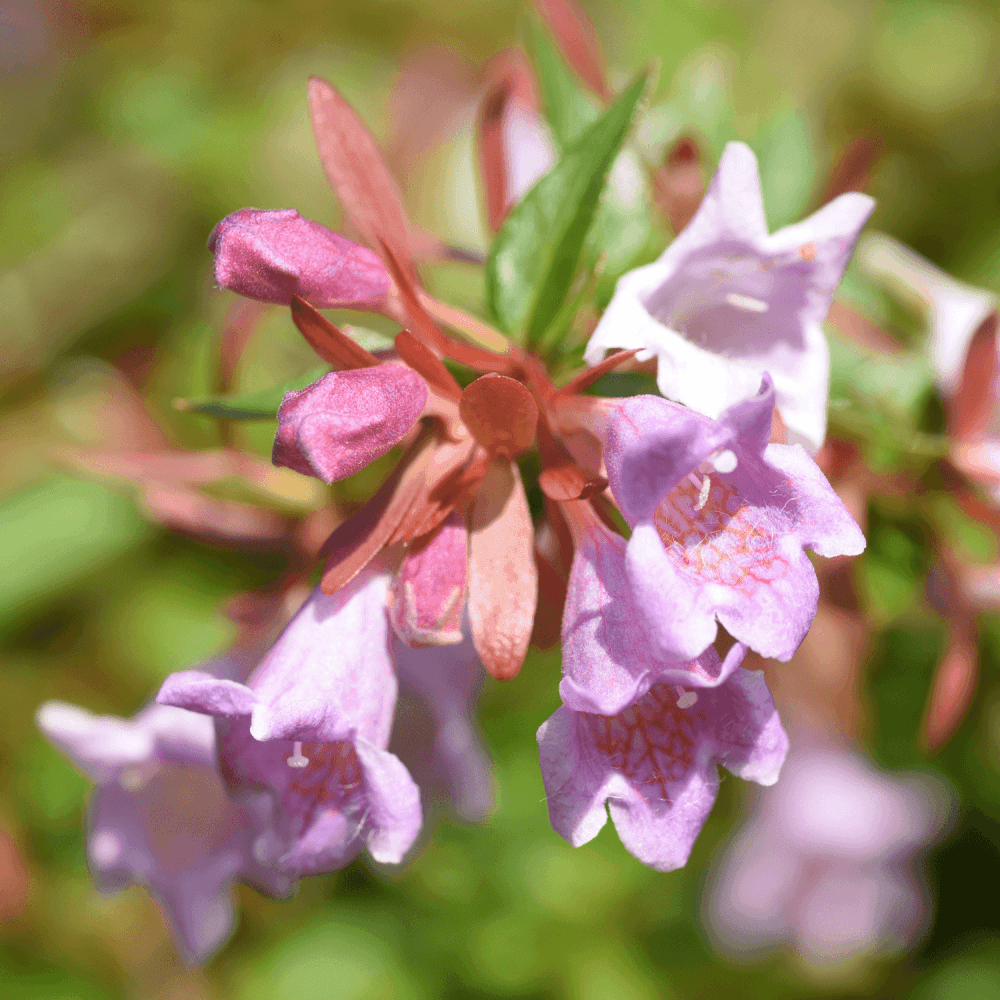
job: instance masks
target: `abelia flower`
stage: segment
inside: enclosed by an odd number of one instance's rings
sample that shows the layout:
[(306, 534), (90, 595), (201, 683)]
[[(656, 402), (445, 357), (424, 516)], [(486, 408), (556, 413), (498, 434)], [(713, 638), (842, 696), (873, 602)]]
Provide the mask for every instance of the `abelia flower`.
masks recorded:
[(712, 417), (754, 392), (765, 370), (774, 380), (778, 406), (792, 440), (815, 452), (822, 444), (825, 434), (829, 371), (829, 351), (821, 327), (861, 229), (875, 203), (859, 192), (843, 194), (808, 218), (772, 234), (768, 232), (755, 156), (744, 143), (729, 143), (698, 212), (658, 260), (623, 276), (587, 347), (586, 360), (595, 365), (609, 348), (640, 348), (658, 358), (658, 386), (664, 395)]
[(421, 415), (427, 400), (427, 385), (413, 369), (397, 364), (385, 364), (373, 367), (331, 372), (304, 389), (287, 393), (278, 411), (278, 427), (272, 453), (273, 463), (322, 480), (328, 483), (347, 478), (388, 452), (401, 441)]
[(390, 278), (376, 254), (315, 222), (304, 218), (294, 209), (260, 210), (247, 208), (233, 213), (217, 224), (210, 237), (208, 247), (215, 257), (214, 270), (216, 283), (241, 295), (266, 302), (289, 305), (295, 294), (321, 308), (369, 309), (381, 304), (391, 289)]
[(664, 872), (683, 867), (713, 805), (719, 783), (717, 764), (743, 779), (769, 784), (776, 782), (787, 748), (787, 740), (762, 674), (738, 669), (716, 688), (699, 688), (694, 699), (671, 684), (658, 684), (625, 710), (611, 716), (559, 708), (538, 730), (541, 767), (550, 819), (555, 830), (575, 847), (594, 839), (610, 815), (625, 848), (643, 863)]
[(136, 881), (146, 886), (163, 910), (179, 947), (190, 962), (203, 962), (225, 942), (235, 925), (229, 886), (240, 880), (272, 896), (288, 896), (293, 885), (288, 877), (266, 861), (267, 817), (228, 798), (216, 767), (215, 734), (211, 720), (183, 709), (151, 704), (130, 720), (95, 715), (73, 705), (52, 701), (41, 705), (36, 719), (41, 730), (95, 785), (88, 812), (87, 852), (90, 869), (100, 891), (114, 894)]
[(417, 836), (421, 823), (420, 793), (400, 759), (387, 751), (397, 693), (385, 608), (388, 575), (370, 568), (332, 596), (315, 589), (245, 685), (190, 670), (173, 675), (163, 684), (157, 700), (218, 717), (220, 765), (229, 792), (239, 801), (267, 801), (272, 811), (275, 845), (270, 859), (283, 872), (296, 875), (334, 870), (348, 863), (365, 847), (376, 861), (399, 864)]
[(469, 637), (448, 648), (411, 648), (399, 640), (394, 643), (394, 655), (400, 686), (400, 701), (391, 746), (418, 781), (425, 800), (436, 797), (447, 802), (452, 812), (464, 822), (481, 823), (488, 818), (495, 800), (495, 784), (492, 765), (475, 714), (485, 672)]
[(575, 501), (562, 504), (576, 544), (562, 619), (563, 678), (559, 686), (562, 703), (574, 711), (614, 716), (647, 694), (652, 686), (663, 683), (684, 687), (681, 698), (697, 700), (697, 693), (703, 688), (719, 687), (740, 665), (748, 649), (743, 643), (733, 643), (723, 659), (711, 645), (688, 663), (663, 658), (650, 623), (639, 608), (627, 568), (625, 539), (604, 525), (585, 501)]
[(804, 551), (807, 546), (822, 556), (855, 555), (864, 550), (864, 536), (815, 463), (799, 445), (768, 444), (775, 394), (766, 374), (758, 395), (727, 410), (717, 422), (657, 396), (633, 396), (612, 409), (604, 445), (609, 485), (632, 534), (626, 548), (626, 567), (635, 601), (658, 656), (667, 661), (685, 661), (697, 657), (715, 641), (718, 621), (733, 637), (765, 656), (787, 661), (805, 636), (816, 612), (819, 593), (816, 574)]
[(926, 930), (931, 911), (918, 869), (918, 857), (945, 829), (950, 813), (950, 797), (939, 782), (926, 776), (889, 774), (878, 770), (862, 756), (831, 745), (816, 744), (792, 751), (777, 788), (759, 794), (753, 816), (735, 837), (712, 873), (703, 904), (703, 918), (717, 947), (728, 955), (745, 956), (786, 942), (809, 963), (820, 966), (836, 964), (861, 955), (903, 951)]

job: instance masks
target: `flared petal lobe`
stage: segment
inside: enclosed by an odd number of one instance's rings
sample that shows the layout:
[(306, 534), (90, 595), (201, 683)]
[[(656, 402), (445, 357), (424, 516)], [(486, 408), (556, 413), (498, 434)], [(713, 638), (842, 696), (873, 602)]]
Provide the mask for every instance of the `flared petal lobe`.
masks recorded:
[(707, 648), (696, 658), (683, 663), (661, 656), (660, 645), (670, 646), (670, 637), (663, 643), (638, 608), (627, 569), (625, 540), (587, 512), (588, 506), (573, 504), (583, 513), (571, 512), (577, 544), (569, 580), (562, 624), (563, 670), (560, 693), (564, 705), (573, 710), (614, 716), (641, 698), (656, 684), (667, 683), (697, 690), (720, 685), (741, 665), (747, 650), (744, 644), (735, 642), (722, 659), (710, 644), (712, 636), (703, 637)]
[(278, 426), (272, 456), (273, 463), (330, 483), (349, 477), (389, 451), (404, 437), (421, 415), (427, 399), (427, 385), (411, 368), (396, 364), (386, 364), (376, 367), (330, 372), (307, 388), (287, 393), (278, 411)]
[(214, 229), (209, 240), (209, 249), (215, 256), (214, 270), (216, 283), (241, 295), (266, 302), (288, 305), (296, 294), (319, 308), (371, 308), (382, 302), (390, 289), (390, 278), (375, 253), (302, 216), (294, 209), (274, 210), (243, 209), (226, 217)]
[(738, 669), (722, 686), (699, 690), (693, 703), (671, 685), (658, 684), (636, 703), (617, 715), (606, 716), (560, 708), (538, 731), (542, 773), (552, 827), (575, 847), (597, 835), (610, 814), (625, 848), (646, 865), (665, 871), (683, 867), (710, 811), (717, 792), (719, 763), (739, 776), (765, 784), (776, 782), (788, 743), (762, 675)]
[(736, 639), (767, 657), (789, 659), (806, 634), (816, 612), (819, 584), (803, 548), (810, 547), (823, 556), (855, 555), (864, 550), (864, 536), (822, 474), (801, 447), (766, 443), (774, 397), (766, 375), (759, 394), (732, 407), (716, 422), (658, 397), (632, 397), (611, 414), (605, 446), (608, 479), (617, 503), (634, 530), (626, 550), (627, 571), (635, 598), (664, 659), (678, 661), (696, 658), (715, 638), (717, 621)]

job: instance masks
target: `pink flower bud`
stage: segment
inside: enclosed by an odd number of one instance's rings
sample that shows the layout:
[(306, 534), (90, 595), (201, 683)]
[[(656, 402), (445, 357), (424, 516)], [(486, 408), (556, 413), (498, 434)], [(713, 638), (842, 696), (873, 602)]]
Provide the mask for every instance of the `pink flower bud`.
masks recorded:
[(296, 294), (320, 308), (372, 308), (382, 301), (390, 289), (390, 279), (378, 257), (374, 253), (317, 223), (302, 217), (294, 209), (276, 210), (243, 209), (226, 217), (213, 229), (208, 246), (215, 257), (214, 272), (217, 285), (253, 299), (287, 305)]
[(402, 365), (387, 364), (376, 367), (330, 373), (305, 389), (288, 393), (278, 412), (278, 427), (272, 457), (274, 463), (330, 483), (352, 475), (386, 453), (401, 440), (420, 416), (427, 398), (426, 385), (419, 375)]

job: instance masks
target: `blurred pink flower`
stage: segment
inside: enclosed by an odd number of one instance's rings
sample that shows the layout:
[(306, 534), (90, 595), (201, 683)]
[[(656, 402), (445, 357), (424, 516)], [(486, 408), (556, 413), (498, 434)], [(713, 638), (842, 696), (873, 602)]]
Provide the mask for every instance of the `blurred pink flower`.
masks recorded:
[(41, 705), (36, 718), (41, 729), (96, 786), (88, 811), (87, 853), (92, 874), (101, 892), (116, 893), (135, 881), (146, 885), (161, 907), (187, 960), (201, 963), (225, 943), (235, 925), (230, 887), (235, 880), (245, 882), (272, 896), (287, 896), (292, 888), (291, 880), (263, 858), (268, 836), (266, 815), (230, 801), (217, 771), (214, 727), (210, 719), (192, 712), (156, 704), (146, 707), (131, 720), (95, 715), (66, 703), (51, 701)]
[(715, 865), (703, 902), (703, 918), (716, 947), (734, 958), (786, 943), (812, 965), (833, 965), (861, 955), (902, 951), (921, 936), (930, 918), (929, 905), (918, 869), (918, 857), (943, 832), (950, 814), (950, 795), (939, 781), (920, 775), (895, 776), (878, 770), (862, 756), (831, 745), (806, 745), (791, 752), (777, 787), (757, 794), (755, 811)]
[(414, 649), (398, 640), (394, 643), (394, 655), (400, 686), (400, 700), (404, 707), (404, 718), (397, 709), (397, 722), (390, 747), (402, 760), (419, 784), (425, 807), (436, 798), (446, 802), (454, 815), (464, 822), (481, 823), (488, 818), (495, 800), (495, 783), (490, 755), (484, 745), (475, 713), (485, 672), (471, 640), (467, 638), (455, 646)]

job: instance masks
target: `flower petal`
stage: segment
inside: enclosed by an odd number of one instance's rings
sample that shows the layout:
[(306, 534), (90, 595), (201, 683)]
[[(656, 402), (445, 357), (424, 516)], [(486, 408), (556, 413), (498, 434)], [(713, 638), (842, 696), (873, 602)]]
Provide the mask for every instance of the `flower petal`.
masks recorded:
[(371, 745), (360, 739), (355, 746), (367, 788), (368, 815), (366, 823), (368, 851), (376, 862), (399, 864), (416, 839), (422, 824), (422, 814), (419, 790), (402, 762), (394, 755)]
[(258, 702), (255, 693), (247, 686), (233, 681), (221, 679), (201, 671), (189, 670), (174, 673), (165, 680), (157, 696), (157, 702), (162, 705), (168, 705), (216, 716), (239, 716), (251, 714)]

